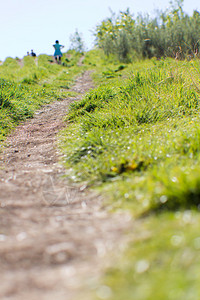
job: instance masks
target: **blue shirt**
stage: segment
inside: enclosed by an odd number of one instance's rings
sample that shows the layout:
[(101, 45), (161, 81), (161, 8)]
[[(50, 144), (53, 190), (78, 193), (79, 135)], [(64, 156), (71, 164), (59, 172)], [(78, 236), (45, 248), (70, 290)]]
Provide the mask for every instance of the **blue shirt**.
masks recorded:
[(57, 43), (53, 45), (55, 49), (54, 56), (62, 56), (61, 50), (60, 50), (63, 46)]

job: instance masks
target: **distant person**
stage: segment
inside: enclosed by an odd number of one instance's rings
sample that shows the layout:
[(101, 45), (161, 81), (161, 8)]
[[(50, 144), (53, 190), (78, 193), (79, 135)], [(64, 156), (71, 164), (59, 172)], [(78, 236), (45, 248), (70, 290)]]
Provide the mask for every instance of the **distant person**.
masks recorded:
[(56, 61), (58, 61), (60, 63), (62, 55), (61, 50), (63, 47), (64, 49), (64, 46), (59, 44), (59, 42), (60, 41), (56, 40), (54, 45), (53, 46), (55, 49), (54, 56)]
[(36, 57), (36, 55), (33, 51), (32, 49), (31, 51), (31, 56)]
[(27, 52), (27, 56), (30, 56), (30, 54), (31, 53)]

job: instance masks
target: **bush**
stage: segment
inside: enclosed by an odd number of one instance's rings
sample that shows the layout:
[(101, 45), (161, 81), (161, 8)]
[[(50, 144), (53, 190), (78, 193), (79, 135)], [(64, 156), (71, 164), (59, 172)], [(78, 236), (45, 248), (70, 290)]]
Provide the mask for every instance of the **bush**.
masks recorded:
[(173, 2), (169, 11), (162, 12), (152, 19), (148, 16), (138, 15), (136, 19), (134, 19), (129, 10), (122, 12), (117, 17), (113, 14), (111, 18), (104, 20), (101, 24), (96, 27), (96, 41), (99, 47), (103, 49), (106, 55), (114, 54), (118, 60), (126, 62), (130, 60), (132, 55), (136, 57), (150, 58), (155, 57), (159, 58), (168, 56), (182, 59), (186, 57), (193, 57), (198, 55), (200, 46), (199, 38), (200, 34), (200, 13), (195, 10), (191, 17), (184, 13), (182, 7), (182, 1), (176, 1), (174, 6)]

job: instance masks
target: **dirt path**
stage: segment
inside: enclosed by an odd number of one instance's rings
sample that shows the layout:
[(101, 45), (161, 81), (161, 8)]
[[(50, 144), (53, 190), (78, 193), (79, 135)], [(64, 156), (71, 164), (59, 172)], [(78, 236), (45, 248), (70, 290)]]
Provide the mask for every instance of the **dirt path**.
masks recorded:
[(119, 215), (111, 216), (106, 210), (101, 208), (102, 201), (98, 196), (80, 188), (71, 186), (61, 175), (66, 172), (59, 163), (59, 155), (56, 145), (57, 132), (64, 126), (63, 118), (66, 114), (70, 102), (77, 100), (89, 89), (93, 87), (89, 72), (85, 72), (77, 81), (73, 89), (80, 94), (74, 99), (66, 99), (62, 101), (58, 101), (46, 106), (35, 114), (34, 118), (19, 126), (13, 134), (8, 139), (8, 145), (0, 158), (0, 245), (0, 299), (33, 300), (58, 300), (89, 299), (87, 295), (90, 288), (94, 288), (96, 279), (99, 275), (104, 264), (108, 262), (106, 258), (110, 251), (119, 249), (119, 245), (123, 242), (123, 232), (128, 228), (130, 220), (126, 215)]

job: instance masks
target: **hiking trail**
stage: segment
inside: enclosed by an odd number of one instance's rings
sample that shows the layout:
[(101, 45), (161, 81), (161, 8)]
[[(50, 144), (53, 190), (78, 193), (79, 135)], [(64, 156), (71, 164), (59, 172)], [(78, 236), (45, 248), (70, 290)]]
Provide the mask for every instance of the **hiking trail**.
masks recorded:
[(110, 214), (102, 205), (102, 200), (100, 196), (80, 186), (69, 184), (67, 178), (63, 177), (65, 169), (59, 162), (61, 156), (57, 147), (58, 132), (67, 124), (63, 121), (71, 102), (79, 100), (93, 85), (89, 70), (78, 77), (72, 90), (79, 94), (74, 98), (69, 98), (46, 105), (35, 113), (35, 117), (19, 125), (6, 141), (6, 145), (0, 154), (0, 283), (0, 299), (19, 300), (60, 300), (89, 299), (89, 289), (94, 287), (103, 269), (109, 262), (107, 258), (112, 251), (118, 251), (126, 238), (124, 234), (130, 226), (130, 217), (126, 214)]

